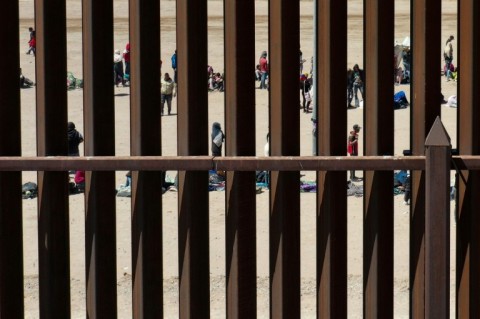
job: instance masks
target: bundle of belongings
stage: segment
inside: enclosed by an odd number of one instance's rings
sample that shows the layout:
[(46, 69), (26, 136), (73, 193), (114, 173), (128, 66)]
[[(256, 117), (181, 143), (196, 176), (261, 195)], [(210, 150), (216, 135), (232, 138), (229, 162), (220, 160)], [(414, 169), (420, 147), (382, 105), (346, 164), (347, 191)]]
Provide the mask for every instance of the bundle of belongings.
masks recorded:
[(69, 90), (83, 88), (83, 80), (81, 79), (75, 78), (75, 77), (72, 72), (68, 72), (67, 75), (67, 89)]
[(409, 103), (406, 97), (406, 95), (404, 91), (398, 91), (394, 96), (394, 109), (400, 109), (407, 108), (409, 105)]

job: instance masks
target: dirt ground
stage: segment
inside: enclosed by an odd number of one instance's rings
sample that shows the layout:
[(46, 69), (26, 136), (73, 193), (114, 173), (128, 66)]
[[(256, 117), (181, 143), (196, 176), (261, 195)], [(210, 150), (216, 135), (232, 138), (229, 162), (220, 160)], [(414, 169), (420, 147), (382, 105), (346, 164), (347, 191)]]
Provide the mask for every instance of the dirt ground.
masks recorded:
[[(224, 192), (210, 192), (210, 228), (211, 318), (225, 318), (225, 226)], [(301, 304), (302, 318), (316, 318), (315, 197), (315, 193), (301, 193), (301, 278)], [(363, 198), (349, 197), (348, 230), (348, 318), (362, 318), (363, 281), (362, 268)], [(85, 280), (84, 195), (70, 196), (70, 230), (72, 318), (85, 318)], [(177, 192), (167, 192), (163, 197), (164, 213), (164, 266), (165, 318), (178, 318)], [(409, 219), (409, 207), (403, 205), (403, 196), (395, 196), (394, 238), (395, 242), (395, 301), (395, 318), (408, 318), (409, 279), (408, 275)], [(122, 319), (131, 318), (131, 285), (130, 198), (117, 198), (117, 264), (118, 286), (118, 317)], [(24, 200), (24, 232), (25, 296), (26, 318), (38, 318), (37, 200)], [(269, 190), (257, 195), (257, 238), (258, 318), (269, 318), (268, 204)], [(82, 78), (81, 33), (81, 1), (67, 0), (68, 28), (68, 70), (74, 73), (76, 77)], [(216, 71), (223, 72), (223, 1), (209, 1), (208, 43), (209, 63)], [(362, 18), (363, 8), (361, 0), (349, 0), (348, 43), (348, 66), (358, 63), (362, 67), (363, 55), (362, 42), (363, 22)], [(35, 89), (22, 89), (22, 156), (36, 156), (35, 118)], [(129, 88), (118, 87), (116, 91), (116, 155), (129, 155), (130, 146), (129, 137)], [(161, 4), (161, 51), (159, 55), (163, 61), (164, 72), (171, 72), (170, 58), (175, 48), (175, 2), (163, 0)], [(33, 26), (33, 0), (20, 0), (21, 67), (25, 76), (34, 80), (35, 61), (33, 56), (27, 56), (28, 27)], [(307, 61), (305, 69), (310, 70), (310, 58), (313, 53), (313, 1), (301, 1), (301, 48)], [(268, 122), (268, 92), (257, 89), (256, 114), (256, 145), (257, 155), (262, 156)], [(123, 50), (128, 40), (128, 0), (115, 0), (115, 48)], [(395, 111), (395, 155), (401, 155), (403, 150), (409, 148), (409, 126), (410, 108)], [(256, 1), (256, 49), (257, 55), (268, 48), (267, 1)], [(164, 155), (177, 155), (176, 140), (176, 100), (174, 100), (173, 115), (162, 117), (162, 142)], [(396, 0), (395, 39), (400, 43), (410, 33), (410, 0)], [(451, 34), (457, 36), (456, 1), (443, 0), (442, 42)], [(68, 91), (68, 116), (82, 133), (83, 122), (82, 90)], [(224, 127), (224, 94), (212, 91), (209, 95), (209, 123), (220, 122)], [(301, 155), (312, 155), (312, 133), (311, 114), (301, 113)], [(442, 110), (442, 120), (452, 139), (452, 146), (456, 147), (456, 109), (443, 105)], [(358, 123), (363, 126), (363, 109), (348, 110), (348, 126)], [(456, 93), (456, 82), (442, 81), (445, 98)], [(24, 172), (23, 181), (36, 181), (36, 173)], [(117, 172), (117, 186), (125, 182), (125, 172)], [(395, 86), (395, 91), (403, 90), (410, 96), (410, 87), (406, 85)], [(314, 180), (315, 176), (313, 172), (302, 172), (304, 180)], [(452, 284), (455, 278), (454, 261), (452, 257)], [(452, 236), (456, 225), (452, 219)], [(454, 239), (452, 239), (452, 256), (454, 256)], [(172, 179), (176, 172), (167, 172)]]

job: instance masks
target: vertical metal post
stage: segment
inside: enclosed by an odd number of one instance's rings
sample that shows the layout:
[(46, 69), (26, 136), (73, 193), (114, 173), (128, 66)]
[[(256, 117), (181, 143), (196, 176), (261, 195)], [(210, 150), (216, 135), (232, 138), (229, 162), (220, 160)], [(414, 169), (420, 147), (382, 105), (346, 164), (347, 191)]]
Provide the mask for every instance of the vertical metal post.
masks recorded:
[[(224, 0), (225, 37), (225, 60), (226, 82), (225, 96), (226, 124), (226, 154), (230, 156), (255, 156), (255, 83), (250, 71), (255, 65), (255, 5), (254, 0)], [(256, 292), (256, 207), (255, 172), (227, 172), (226, 217), (226, 236), (227, 318), (256, 318), (257, 311)]]
[[(35, 0), (36, 54), (36, 76), (37, 84), (36, 88), (37, 116), (37, 155), (42, 156), (52, 156), (67, 155), (67, 94), (65, 86), (58, 84), (65, 83), (66, 73), (66, 0)], [(70, 318), (70, 276), (69, 253), (69, 220), (68, 197), (68, 172), (38, 172), (38, 219), (39, 229), (38, 234), (39, 254), (40, 318)]]
[[(0, 172), (0, 317), (16, 319), (24, 318), (23, 269), (23, 243), (21, 181), (21, 172)], [(21, 156), (21, 107), (19, 83), (13, 79), (18, 79), (20, 63), (19, 54), (19, 1), (9, 1), (4, 3), (0, 12), (0, 20), (3, 26), (0, 30), (0, 41), (4, 46), (0, 63), (1, 76), (0, 82), (0, 156)]]
[[(138, 156), (156, 156), (161, 155), (161, 121), (160, 98), (160, 78), (158, 74), (160, 67), (160, 4), (158, 0), (130, 0), (129, 4), (131, 60), (131, 154)], [(151, 172), (133, 172), (132, 203), (132, 256), (133, 278), (133, 318), (163, 318), (163, 273), (162, 240), (162, 195), (163, 173), (158, 171)]]
[[(177, 40), (178, 82), (178, 138), (178, 154), (182, 156), (208, 155), (208, 92), (205, 83), (207, 60), (207, 0), (177, 0)], [(180, 283), (179, 294), (180, 318), (206, 318), (210, 317), (209, 260), (209, 217), (208, 172), (190, 171), (180, 171), (179, 176), (179, 269)]]
[[(392, 104), (393, 90), (393, 70), (392, 66), (394, 35), (394, 0), (365, 0), (364, 5), (365, 15), (365, 43), (364, 50), (365, 72), (365, 137), (364, 154), (368, 156), (393, 155), (394, 149), (394, 112)], [(389, 171), (366, 171), (364, 178), (364, 279), (364, 318), (393, 318), (393, 172)]]
[[(347, 112), (346, 107), (339, 107), (338, 101), (345, 100), (345, 92), (346, 88), (345, 73), (337, 71), (347, 66), (347, 0), (316, 0), (318, 21), (315, 27), (315, 36), (318, 40), (314, 55), (318, 57), (318, 64), (315, 68), (314, 78), (318, 87), (318, 94), (314, 94), (315, 105), (318, 109), (318, 126), (317, 142), (318, 156), (346, 156), (346, 140)], [(317, 318), (347, 318), (347, 222), (346, 171), (338, 172), (317, 172), (318, 187), (317, 206)]]
[[(411, 0), (412, 19), (411, 17), (412, 46), (411, 107), (411, 147), (413, 155), (423, 155), (425, 150), (425, 139), (436, 118), (440, 113), (440, 106), (441, 78), (438, 71), (442, 52), (441, 37), (441, 1), (433, 0)], [(410, 251), (410, 306), (411, 316), (415, 318), (425, 318), (425, 298), (424, 294), (425, 284), (424, 268), (425, 262), (425, 173), (420, 171), (412, 171), (412, 180)]]
[[(480, 171), (461, 171), (458, 180), (457, 214), (458, 218), (457, 229), (456, 287), (457, 291), (456, 312), (458, 318), (474, 318), (480, 316), (480, 305), (477, 301), (480, 297), (480, 273), (476, 270), (480, 269), (480, 217), (478, 213), (478, 208), (480, 204)], [(459, 59), (458, 106), (459, 104), (457, 123), (458, 148), (461, 155), (480, 155), (480, 132), (478, 121), (480, 114), (480, 92), (478, 88), (480, 84), (478, 76), (480, 69), (480, 49), (478, 45), (480, 38), (480, 7), (476, 0), (459, 0), (458, 5), (459, 20), (458, 45)]]
[(438, 116), (425, 142), (426, 150), (426, 197), (425, 264), (425, 318), (432, 318), (447, 319), (450, 315), (450, 200), (449, 194), (450, 178), (451, 147), (450, 139), (443, 126)]
[[(113, 23), (113, 0), (104, 1), (82, 0), (83, 20), (84, 117), (85, 156), (115, 156), (114, 113), (114, 103), (112, 79)], [(116, 250), (115, 171), (103, 172), (86, 172), (85, 206), (86, 211), (85, 215), (86, 291), (87, 318), (100, 318), (105, 317), (116, 318), (117, 314), (116, 277)]]
[[(270, 93), (269, 97), (270, 113), (270, 152), (272, 156), (296, 156), (300, 155), (299, 130), (299, 109), (295, 107), (298, 103), (299, 31), (299, 0), (270, 0), (269, 5), (269, 44), (270, 68), (269, 81)], [(300, 318), (300, 217), (299, 172), (289, 172), (271, 171), (270, 213), (270, 317), (275, 318)]]

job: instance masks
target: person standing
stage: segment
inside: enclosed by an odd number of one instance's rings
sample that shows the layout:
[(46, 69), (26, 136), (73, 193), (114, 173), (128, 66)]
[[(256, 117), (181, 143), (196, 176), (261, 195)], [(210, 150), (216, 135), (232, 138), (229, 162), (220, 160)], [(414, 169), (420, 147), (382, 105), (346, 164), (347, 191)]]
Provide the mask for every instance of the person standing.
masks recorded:
[(120, 50), (115, 50), (114, 55), (114, 82), (117, 88), (120, 82), (123, 85), (125, 85), (122, 56)]
[(269, 68), (268, 70), (267, 52), (265, 51), (263, 51), (259, 60), (260, 69), (261, 77), (260, 89), (267, 89), (266, 80), (268, 76), (268, 74)]
[[(348, 142), (347, 151), (350, 156), (358, 156), (358, 138), (359, 138), (358, 134), (361, 128), (358, 124), (354, 124), (352, 132), (351, 130), (348, 138)], [(355, 175), (355, 170), (351, 170), (350, 173), (350, 180), (355, 181), (358, 179)]]
[(214, 122), (212, 126), (212, 131), (211, 135), (212, 143), (211, 149), (212, 153), (212, 156), (222, 156), (222, 151), (223, 141), (225, 140), (225, 136), (221, 128), (221, 127), (220, 123), (216, 122)]
[(347, 72), (347, 108), (355, 108), (351, 103), (353, 99), (353, 81), (352, 77), (353, 71), (352, 69), (348, 69)]
[(355, 107), (357, 108), (360, 106), (358, 96), (358, 89), (362, 95), (362, 99), (366, 98), (365, 97), (364, 90), (364, 71), (359, 68), (358, 64), (355, 64), (353, 71), (351, 76), (352, 76), (351, 80), (353, 84), (353, 88), (355, 100)]
[(79, 156), (79, 144), (83, 142), (84, 140), (82, 134), (76, 130), (75, 124), (73, 122), (69, 122), (67, 123), (68, 145), (68, 156)]
[(177, 50), (175, 50), (175, 51), (171, 58), (172, 69), (174, 70), (174, 83), (177, 83)]
[(165, 73), (164, 78), (162, 78), (161, 83), (161, 115), (164, 115), (164, 105), (166, 101), (167, 103), (168, 111), (168, 115), (172, 114), (171, 113), (171, 108), (172, 98), (176, 96), (176, 92), (175, 91), (176, 85), (172, 79), (170, 77), (168, 73)]
[(449, 81), (451, 76), (451, 66), (453, 59), (453, 47), (452, 42), (454, 39), (454, 35), (449, 35), (451, 36), (447, 39), (444, 51), (445, 71), (446, 81)]
[(125, 70), (124, 75), (125, 81), (131, 82), (130, 81), (130, 44), (128, 43), (127, 42), (125, 50), (123, 52), (123, 57), (125, 65)]

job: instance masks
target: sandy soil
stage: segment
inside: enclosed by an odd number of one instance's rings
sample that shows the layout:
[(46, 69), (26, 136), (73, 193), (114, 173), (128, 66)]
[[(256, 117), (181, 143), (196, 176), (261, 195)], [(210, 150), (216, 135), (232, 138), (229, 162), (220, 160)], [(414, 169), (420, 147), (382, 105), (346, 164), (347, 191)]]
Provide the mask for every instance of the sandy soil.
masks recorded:
[[(211, 209), (210, 214), (211, 318), (225, 318), (225, 230), (224, 192), (210, 192)], [(315, 220), (315, 194), (303, 193), (301, 197), (301, 234), (302, 318), (315, 318), (316, 297)], [(70, 218), (72, 318), (85, 318), (84, 195), (70, 196)], [(348, 201), (349, 209), (348, 234), (348, 298), (348, 308), (349, 318), (362, 318), (362, 216), (363, 198), (350, 197)], [(164, 196), (164, 266), (165, 318), (177, 318), (178, 311), (177, 192), (167, 192)], [(117, 248), (118, 308), (119, 318), (131, 318), (131, 263), (130, 230), (130, 198), (117, 198)], [(403, 205), (403, 197), (395, 196), (395, 318), (408, 318), (408, 264), (409, 222), (408, 207)], [(26, 318), (38, 318), (37, 200), (24, 200), (24, 228), (25, 296)], [(268, 296), (268, 191), (257, 196), (258, 318), (268, 318), (269, 301)], [(68, 22), (68, 67), (78, 78), (82, 78), (81, 38), (81, 1), (67, 0)], [(223, 72), (223, 28), (222, 23), (223, 1), (209, 1), (209, 62), (216, 71)], [(363, 57), (362, 42), (362, 0), (349, 0), (348, 65), (362, 64)], [(24, 156), (36, 155), (35, 120), (35, 89), (24, 89), (22, 93), (22, 151)], [(116, 155), (129, 155), (129, 88), (116, 88)], [(175, 1), (161, 1), (161, 57), (164, 62), (164, 71), (170, 72), (170, 57), (175, 49)], [(21, 65), (26, 76), (34, 80), (34, 57), (23, 54), (27, 50), (28, 27), (33, 25), (33, 0), (20, 0)], [(268, 92), (257, 90), (256, 120), (257, 124), (256, 150), (258, 155), (263, 155), (263, 148), (268, 127)], [(301, 1), (301, 48), (308, 61), (313, 52), (312, 17), (313, 8), (312, 1)], [(128, 0), (115, 0), (115, 48), (123, 49), (128, 39)], [(410, 109), (395, 111), (395, 154), (402, 154), (402, 150), (409, 148), (409, 125)], [(256, 1), (256, 54), (267, 49), (268, 35), (266, 1)], [(176, 155), (176, 109), (174, 100), (173, 115), (162, 117), (163, 155)], [(409, 0), (396, 0), (395, 38), (400, 42), (409, 34)], [(81, 132), (83, 125), (82, 90), (68, 91), (69, 104), (68, 108), (69, 120), (75, 122)], [(456, 35), (456, 1), (443, 0), (444, 15), (442, 28), (444, 41), (450, 33)], [(216, 121), (224, 123), (224, 94), (212, 91), (209, 95), (209, 123)], [(311, 124), (311, 115), (301, 114), (301, 155), (312, 155)], [(456, 110), (442, 105), (442, 120), (452, 139), (452, 146), (456, 146)], [(363, 110), (357, 109), (348, 111), (348, 126), (363, 122)], [(442, 80), (445, 98), (456, 93), (456, 82), (446, 83)], [(24, 172), (23, 181), (36, 181), (36, 173)], [(125, 172), (117, 172), (117, 185), (124, 183)], [(410, 94), (409, 85), (395, 87), (396, 91), (403, 90)], [(305, 172), (304, 180), (314, 180), (314, 173)], [(454, 268), (450, 277), (454, 280), (455, 274)], [(452, 241), (452, 257), (455, 248)], [(175, 172), (168, 172), (172, 178)], [(305, 68), (310, 69), (309, 61)]]

